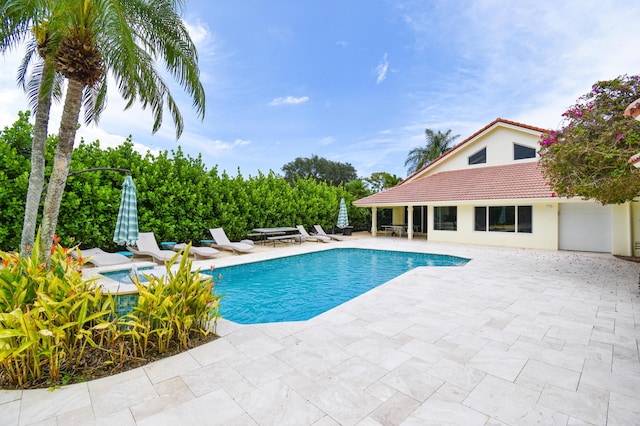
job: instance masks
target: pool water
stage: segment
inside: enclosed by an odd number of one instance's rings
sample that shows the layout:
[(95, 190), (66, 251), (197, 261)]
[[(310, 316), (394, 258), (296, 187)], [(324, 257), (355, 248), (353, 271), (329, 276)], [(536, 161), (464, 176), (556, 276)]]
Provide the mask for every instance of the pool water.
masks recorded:
[(133, 282), (131, 278), (133, 274), (137, 273), (140, 282), (143, 283), (148, 282), (148, 281), (144, 274), (149, 274), (153, 268), (152, 266), (148, 267), (145, 267), (133, 269), (121, 270), (116, 271), (102, 272), (99, 274), (105, 277), (116, 281), (123, 284), (132, 284)]
[(340, 248), (233, 266), (217, 268), (213, 271), (201, 270), (203, 274), (223, 275), (215, 286), (216, 294), (225, 296), (220, 300), (221, 317), (240, 324), (249, 324), (308, 320), (372, 289), (412, 269), (422, 266), (463, 266), (469, 259), (445, 255), (363, 249), (344, 249)]

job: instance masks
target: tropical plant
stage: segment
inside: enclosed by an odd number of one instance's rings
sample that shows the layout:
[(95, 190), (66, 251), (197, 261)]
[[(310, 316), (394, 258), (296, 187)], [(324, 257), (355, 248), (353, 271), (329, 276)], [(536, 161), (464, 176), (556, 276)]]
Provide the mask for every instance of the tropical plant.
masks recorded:
[(15, 19), (23, 26), (46, 23), (45, 37), (54, 69), (68, 80), (67, 92), (61, 121), (57, 148), (44, 206), (41, 242), (46, 247), (50, 246), (57, 223), (60, 204), (69, 168), (82, 101), (88, 99), (93, 101), (84, 113), (91, 118), (100, 112), (106, 91), (107, 75), (113, 76), (123, 97), (131, 104), (138, 99), (144, 108), (150, 108), (154, 116), (153, 132), (160, 128), (165, 102), (171, 114), (179, 137), (183, 129), (182, 117), (168, 87), (155, 67), (156, 60), (162, 60), (168, 70), (186, 90), (193, 100), (194, 106), (202, 117), (204, 113), (204, 91), (200, 82), (195, 47), (176, 9), (177, 1), (107, 0), (102, 1), (76, 0), (64, 0), (53, 2), (34, 2), (42, 6), (33, 11), (41, 14), (30, 21), (21, 16), (22, 21)]
[(394, 187), (403, 180), (399, 177), (386, 172), (373, 172), (369, 178), (365, 178), (365, 180), (370, 186), (373, 191), (377, 192)]
[(445, 132), (437, 131), (435, 132), (429, 128), (425, 129), (426, 145), (422, 147), (416, 147), (410, 151), (404, 164), (408, 169), (408, 175), (420, 169), (447, 151), (455, 140), (461, 136), (459, 135), (452, 136), (451, 134), (452, 130), (450, 129)]
[(640, 97), (640, 76), (621, 76), (609, 81), (601, 81), (594, 84), (591, 91), (580, 97), (575, 105), (570, 108), (563, 114), (564, 123), (561, 129), (550, 131), (542, 135), (540, 142), (540, 162), (542, 173), (549, 181), (551, 187), (558, 196), (592, 198), (604, 204), (622, 203), (632, 200), (640, 194), (640, 173), (628, 163), (629, 158), (640, 151), (640, 122), (624, 118), (624, 110), (633, 101)]

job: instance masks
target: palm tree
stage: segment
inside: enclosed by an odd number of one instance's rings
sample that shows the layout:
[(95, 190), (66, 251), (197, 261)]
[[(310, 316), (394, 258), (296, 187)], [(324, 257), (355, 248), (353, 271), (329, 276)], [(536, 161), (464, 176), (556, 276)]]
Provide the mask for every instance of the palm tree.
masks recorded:
[(450, 148), (450, 146), (460, 135), (451, 136), (451, 128), (444, 133), (440, 131), (435, 132), (432, 130), (427, 128), (425, 131), (425, 135), (427, 143), (425, 147), (416, 147), (410, 151), (404, 165), (409, 166), (408, 170), (408, 174), (413, 173), (443, 154)]
[(67, 90), (60, 127), (54, 163), (45, 201), (40, 242), (45, 248), (51, 245), (56, 226), (60, 204), (68, 173), (81, 106), (85, 101), (85, 120), (93, 120), (100, 113), (106, 92), (107, 74), (111, 75), (117, 84), (121, 95), (131, 104), (139, 100), (144, 108), (150, 108), (154, 117), (153, 131), (160, 129), (165, 102), (175, 123), (177, 139), (183, 131), (182, 116), (168, 87), (156, 69), (156, 60), (162, 60), (170, 74), (178, 81), (192, 98), (194, 107), (203, 118), (205, 95), (199, 77), (196, 49), (176, 9), (181, 2), (168, 0), (68, 0), (40, 1), (48, 6), (47, 34), (51, 45), (56, 47), (51, 53), (54, 69), (68, 80)]
[[(18, 81), (28, 94), (32, 108), (35, 112), (35, 123), (33, 129), (31, 152), (31, 168), (25, 207), (25, 212), (21, 242), (21, 251), (24, 256), (34, 244), (38, 209), (44, 184), (45, 156), (45, 151), (51, 101), (54, 88), (59, 87), (60, 81), (56, 76), (50, 54), (51, 48), (47, 34), (46, 18), (48, 11), (47, 2), (30, 2), (7, 0), (0, 9), (0, 13), (4, 18), (3, 24), (0, 28), (0, 53), (4, 53), (27, 40), (27, 52), (18, 71)], [(29, 79), (27, 79), (27, 72), (32, 61), (36, 63)]]

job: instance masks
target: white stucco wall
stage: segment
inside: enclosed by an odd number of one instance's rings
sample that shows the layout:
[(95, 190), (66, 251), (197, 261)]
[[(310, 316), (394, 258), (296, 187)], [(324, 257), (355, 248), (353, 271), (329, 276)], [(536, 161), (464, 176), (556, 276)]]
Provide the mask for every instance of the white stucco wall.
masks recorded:
[(640, 241), (640, 240), (634, 239), (634, 222), (633, 218), (635, 217), (636, 224), (639, 220), (637, 207), (635, 210), (637, 215), (633, 216), (634, 209), (631, 207), (632, 202), (619, 205), (612, 205), (612, 254), (624, 256), (633, 256), (634, 241)]
[[(441, 231), (433, 230), (433, 206), (429, 206), (428, 219), (428, 240), (433, 241), (512, 247), (557, 250), (558, 246), (558, 207), (557, 203), (544, 203), (522, 200), (515, 204), (513, 200), (505, 200), (489, 204), (482, 202), (471, 204), (458, 205), (457, 214), (457, 231)], [(474, 230), (474, 207), (488, 205), (532, 205), (532, 233), (492, 232)]]

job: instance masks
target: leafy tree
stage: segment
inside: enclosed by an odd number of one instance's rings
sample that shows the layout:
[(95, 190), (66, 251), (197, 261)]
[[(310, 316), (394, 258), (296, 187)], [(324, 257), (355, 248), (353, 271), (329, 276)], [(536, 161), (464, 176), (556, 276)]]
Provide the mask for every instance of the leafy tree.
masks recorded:
[[(69, 169), (82, 100), (89, 98), (91, 93), (106, 94), (107, 72), (113, 76), (123, 97), (131, 104), (136, 100), (140, 101), (143, 107), (150, 107), (155, 119), (153, 131), (157, 131), (162, 123), (163, 108), (166, 103), (175, 124), (178, 138), (184, 126), (176, 103), (155, 66), (157, 60), (163, 61), (167, 69), (187, 91), (193, 100), (193, 105), (200, 114), (204, 115), (204, 91), (199, 80), (196, 49), (183, 22), (177, 12), (175, 1), (150, 2), (139, 0), (116, 0), (95, 2), (72, 0), (62, 0), (51, 3), (51, 14), (47, 24), (48, 35), (55, 41), (54, 68), (68, 80), (65, 102), (61, 120), (57, 148), (44, 206), (41, 244), (45, 247), (50, 247), (57, 224), (60, 205)], [(88, 113), (95, 113), (99, 109), (90, 109)], [(99, 95), (93, 99), (104, 99)]]
[(423, 147), (416, 147), (410, 151), (404, 165), (408, 166), (408, 175), (420, 169), (430, 162), (437, 158), (448, 150), (450, 146), (460, 135), (451, 136), (451, 128), (444, 133), (440, 131), (435, 132), (428, 128), (424, 130), (427, 144)]
[(285, 179), (292, 184), (296, 179), (300, 179), (312, 178), (318, 181), (325, 181), (331, 185), (336, 186), (350, 181), (357, 178), (357, 173), (354, 167), (349, 163), (343, 163), (331, 161), (313, 154), (311, 158), (303, 158), (299, 157), (283, 166), (281, 171), (285, 172)]
[(397, 185), (397, 184), (403, 179), (395, 175), (392, 175), (386, 172), (373, 172), (369, 178), (365, 178), (365, 181), (370, 185), (371, 189), (375, 192), (379, 192), (383, 190), (391, 188)]
[(640, 192), (640, 173), (628, 163), (629, 158), (640, 151), (640, 122), (624, 118), (624, 110), (633, 101), (640, 97), (640, 76), (620, 76), (613, 80), (596, 82), (590, 92), (580, 97), (575, 105), (570, 108), (563, 114), (564, 123), (561, 129), (550, 131), (542, 135), (540, 142), (540, 162), (542, 172), (557, 195), (567, 197), (577, 196), (594, 199), (604, 204), (623, 203), (634, 199)]

